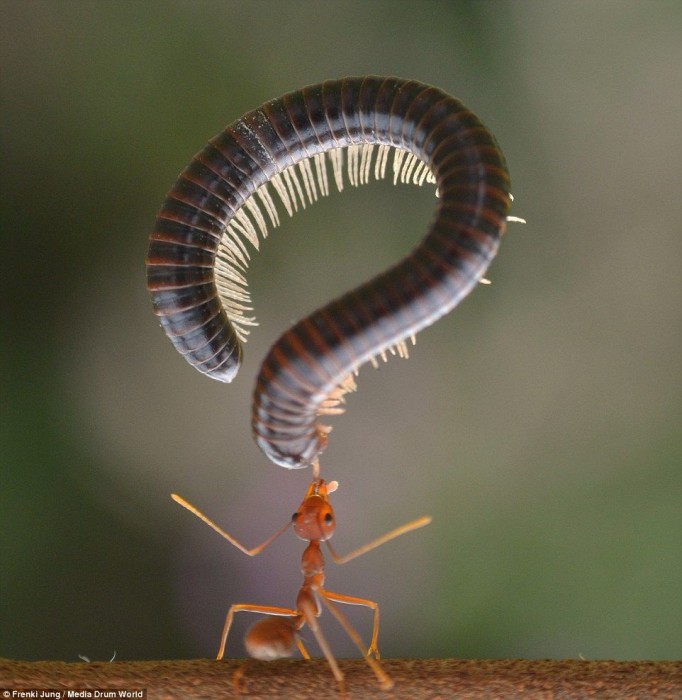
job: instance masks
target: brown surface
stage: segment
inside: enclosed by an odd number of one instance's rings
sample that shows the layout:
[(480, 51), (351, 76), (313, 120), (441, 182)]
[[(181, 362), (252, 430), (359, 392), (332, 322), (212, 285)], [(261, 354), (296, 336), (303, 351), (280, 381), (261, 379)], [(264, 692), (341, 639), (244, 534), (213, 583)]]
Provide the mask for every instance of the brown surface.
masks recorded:
[[(642, 699), (657, 698), (682, 699), (682, 662), (653, 662), (485, 660), (388, 660), (381, 663), (396, 683), (393, 691), (384, 692), (378, 689), (373, 675), (362, 659), (340, 660), (340, 665), (346, 676), (346, 696), (350, 698), (425, 698), (498, 699), (527, 698), (560, 699), (587, 698)], [(238, 698), (233, 683), (234, 672), (242, 672), (242, 697), (316, 699), (338, 696), (338, 691), (325, 660), (308, 661), (246, 662), (242, 660), (216, 661), (212, 660), (85, 663), (0, 661), (0, 689), (62, 688), (147, 689), (149, 699), (182, 698)]]

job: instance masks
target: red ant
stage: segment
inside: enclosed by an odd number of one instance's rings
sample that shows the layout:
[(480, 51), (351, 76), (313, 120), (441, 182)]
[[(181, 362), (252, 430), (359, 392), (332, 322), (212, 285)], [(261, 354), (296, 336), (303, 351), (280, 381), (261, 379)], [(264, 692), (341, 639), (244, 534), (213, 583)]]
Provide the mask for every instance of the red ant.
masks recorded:
[[(305, 659), (311, 658), (299, 637), (299, 631), (307, 622), (331, 668), (333, 674), (342, 691), (344, 686), (344, 676), (317, 622), (324, 605), (338, 621), (372, 669), (382, 689), (391, 689), (393, 682), (377, 661), (380, 657), (377, 645), (379, 626), (379, 605), (371, 600), (331, 592), (324, 588), (324, 561), (320, 544), (325, 541), (334, 563), (343, 564), (398, 536), (424, 526), (431, 522), (429, 515), (419, 518), (395, 529), (344, 556), (337, 555), (329, 543), (335, 529), (334, 512), (327, 496), (338, 488), (338, 483), (334, 481), (327, 483), (319, 477), (319, 464), (314, 464), (314, 477), (307, 490), (304, 499), (290, 522), (258, 546), (248, 549), (181, 497), (172, 493), (172, 498), (206, 523), (241, 551), (250, 556), (256, 556), (292, 525), (297, 537), (309, 542), (300, 560), (304, 580), (297, 597), (295, 609), (251, 604), (233, 604), (228, 611), (217, 656), (218, 661), (223, 658), (227, 639), (235, 613), (245, 611), (260, 613), (269, 616), (253, 624), (246, 633), (244, 643), (249, 654), (256, 659), (267, 660), (290, 657), (297, 647)], [(365, 606), (373, 611), (373, 624), (371, 642), (366, 650), (359, 635), (337, 608), (335, 603)]]

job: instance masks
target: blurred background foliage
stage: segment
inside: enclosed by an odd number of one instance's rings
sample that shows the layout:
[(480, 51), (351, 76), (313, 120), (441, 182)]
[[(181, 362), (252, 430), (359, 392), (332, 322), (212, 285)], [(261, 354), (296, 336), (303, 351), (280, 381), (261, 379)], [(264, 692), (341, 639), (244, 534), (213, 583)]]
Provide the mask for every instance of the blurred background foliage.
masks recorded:
[[(434, 516), (433, 524), (341, 568), (329, 563), (328, 588), (381, 602), (384, 656), (679, 658), (682, 650), (682, 584), (681, 355), (682, 11), (678, 2), (519, 0), (513, 2), (357, 0), (265, 2), (151, 0), (130, 2), (32, 0), (0, 3), (2, 82), (2, 375), (0, 656), (28, 659), (141, 658), (213, 656), (226, 611), (233, 601), (292, 606), (299, 584), (300, 543), (290, 534), (256, 559), (248, 559), (170, 501), (169, 492), (180, 492), (250, 546), (262, 540), (290, 517), (310, 477), (271, 465), (252, 443), (249, 427), (250, 394), (258, 366), (272, 340), (294, 320), (397, 259), (418, 240), (432, 214), (433, 191), (379, 183), (331, 197), (274, 231), (253, 263), (250, 280), (260, 326), (251, 336), (242, 373), (231, 387), (212, 382), (186, 366), (159, 329), (146, 295), (143, 263), (148, 233), (165, 192), (194, 153), (227, 123), (271, 97), (316, 81), (353, 74), (392, 74), (432, 83), (457, 96), (479, 114), (500, 140), (512, 173), (515, 212), (530, 223), (513, 225), (489, 274), (494, 284), (477, 290), (457, 311), (420, 335), (411, 359), (364, 370), (324, 457), (324, 473), (342, 484), (334, 499), (339, 525), (334, 546), (342, 553), (423, 512)], [(339, 655), (354, 653), (327, 614), (323, 625)], [(236, 628), (228, 653), (242, 656), (243, 619)], [(350, 610), (351, 619), (368, 635), (368, 612)]]

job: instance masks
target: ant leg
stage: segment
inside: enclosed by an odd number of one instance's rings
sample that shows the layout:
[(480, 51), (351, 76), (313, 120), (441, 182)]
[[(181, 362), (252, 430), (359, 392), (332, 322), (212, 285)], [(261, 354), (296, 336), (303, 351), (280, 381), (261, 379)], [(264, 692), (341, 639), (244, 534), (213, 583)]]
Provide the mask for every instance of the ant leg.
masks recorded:
[(382, 536), (343, 556), (337, 555), (327, 539), (326, 543), (334, 562), (338, 564), (344, 564), (393, 539), (414, 530), (428, 525), (432, 520), (431, 516), (423, 516), (390, 531)]
[(371, 600), (342, 594), (335, 593), (325, 590), (319, 592), (328, 600), (345, 604), (363, 606), (369, 608), (373, 613), (373, 622), (371, 642), (367, 650), (364, 654), (366, 656), (372, 655), (377, 659), (381, 659), (378, 648), (379, 618), (379, 607), (377, 603)]
[(298, 636), (295, 637), (295, 642), (300, 652), (304, 659), (309, 660), (311, 658), (305, 647), (302, 642)]
[(317, 619), (318, 612), (312, 601), (308, 600), (301, 601), (301, 612), (314, 635), (318, 644), (329, 664), (332, 672), (338, 684), (341, 693), (345, 693), (345, 687), (344, 674), (340, 669), (328, 643), (319, 626)]
[[(245, 646), (251, 657), (233, 673), (232, 683), (236, 696), (241, 698), (241, 684), (248, 668), (255, 658), (262, 660), (269, 660), (293, 656), (294, 644), (298, 648), (304, 659), (309, 660), (310, 656), (298, 635), (298, 631), (304, 623), (304, 618), (300, 612), (288, 609), (241, 605), (232, 607), (238, 610), (231, 610), (232, 618), (235, 613), (243, 610), (260, 612), (267, 615), (256, 622), (247, 631), (244, 640)], [(220, 648), (223, 652), (227, 633)]]
[(232, 676), (232, 684), (235, 695), (237, 698), (241, 698), (242, 692), (242, 681), (246, 673), (249, 664), (253, 662), (251, 659), (247, 659), (245, 663), (238, 667), (234, 672)]
[[(300, 612), (296, 610), (271, 606), (266, 606), (246, 604), (234, 604), (230, 608), (227, 614), (221, 638), (220, 645), (216, 659), (220, 660), (223, 658), (228, 635), (232, 624), (235, 613), (243, 611), (253, 612), (273, 616), (289, 617), (291, 618), (300, 616)], [(275, 641), (273, 633), (269, 639), (262, 639), (258, 642), (265, 656), (272, 656), (272, 648)]]
[(225, 539), (238, 549), (249, 556), (254, 556), (258, 554), (262, 551), (288, 529), (292, 521), (288, 522), (279, 530), (262, 543), (251, 549), (247, 548), (242, 544), (222, 529), (215, 523), (195, 507), (180, 496), (176, 494), (171, 494), (171, 498), (207, 524)]
[[(378, 606), (375, 602), (364, 599), (329, 592), (323, 589), (317, 588), (324, 604), (330, 611), (359, 650), (375, 674), (381, 688), (387, 690), (393, 687), (393, 682), (378, 662), (379, 655), (377, 647), (379, 616)], [(357, 632), (334, 604), (336, 602), (367, 606), (374, 610), (374, 622), (372, 640), (369, 649), (365, 651), (362, 640)]]

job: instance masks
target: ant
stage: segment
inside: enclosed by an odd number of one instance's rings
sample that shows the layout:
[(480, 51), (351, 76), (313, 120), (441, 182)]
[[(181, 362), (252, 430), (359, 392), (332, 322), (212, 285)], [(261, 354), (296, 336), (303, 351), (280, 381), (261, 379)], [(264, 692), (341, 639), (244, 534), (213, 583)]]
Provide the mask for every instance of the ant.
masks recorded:
[[(341, 691), (344, 689), (344, 676), (317, 622), (324, 605), (334, 616), (370, 666), (381, 688), (387, 690), (393, 686), (393, 682), (378, 662), (380, 656), (377, 644), (379, 625), (379, 607), (374, 601), (329, 591), (324, 587), (325, 577), (321, 543), (325, 541), (334, 563), (343, 564), (401, 535), (429, 524), (432, 517), (424, 516), (403, 525), (343, 556), (338, 556), (329, 543), (335, 529), (334, 511), (327, 497), (339, 487), (336, 481), (327, 483), (319, 477), (319, 462), (313, 464), (313, 478), (299, 507), (289, 522), (258, 546), (248, 549), (176, 493), (172, 498), (207, 524), (242, 552), (250, 556), (258, 555), (292, 525), (295, 533), (299, 538), (309, 542), (301, 558), (301, 569), (304, 579), (296, 600), (295, 609), (251, 604), (233, 604), (228, 611), (217, 656), (218, 661), (223, 658), (228, 636), (235, 613), (244, 611), (260, 613), (268, 616), (254, 623), (245, 634), (244, 644), (249, 655), (260, 660), (270, 660), (292, 656), (296, 647), (305, 659), (311, 659), (299, 636), (299, 631), (307, 623), (326, 658)], [(373, 611), (373, 624), (371, 642), (366, 650), (359, 635), (337, 607), (336, 603), (366, 606)]]

